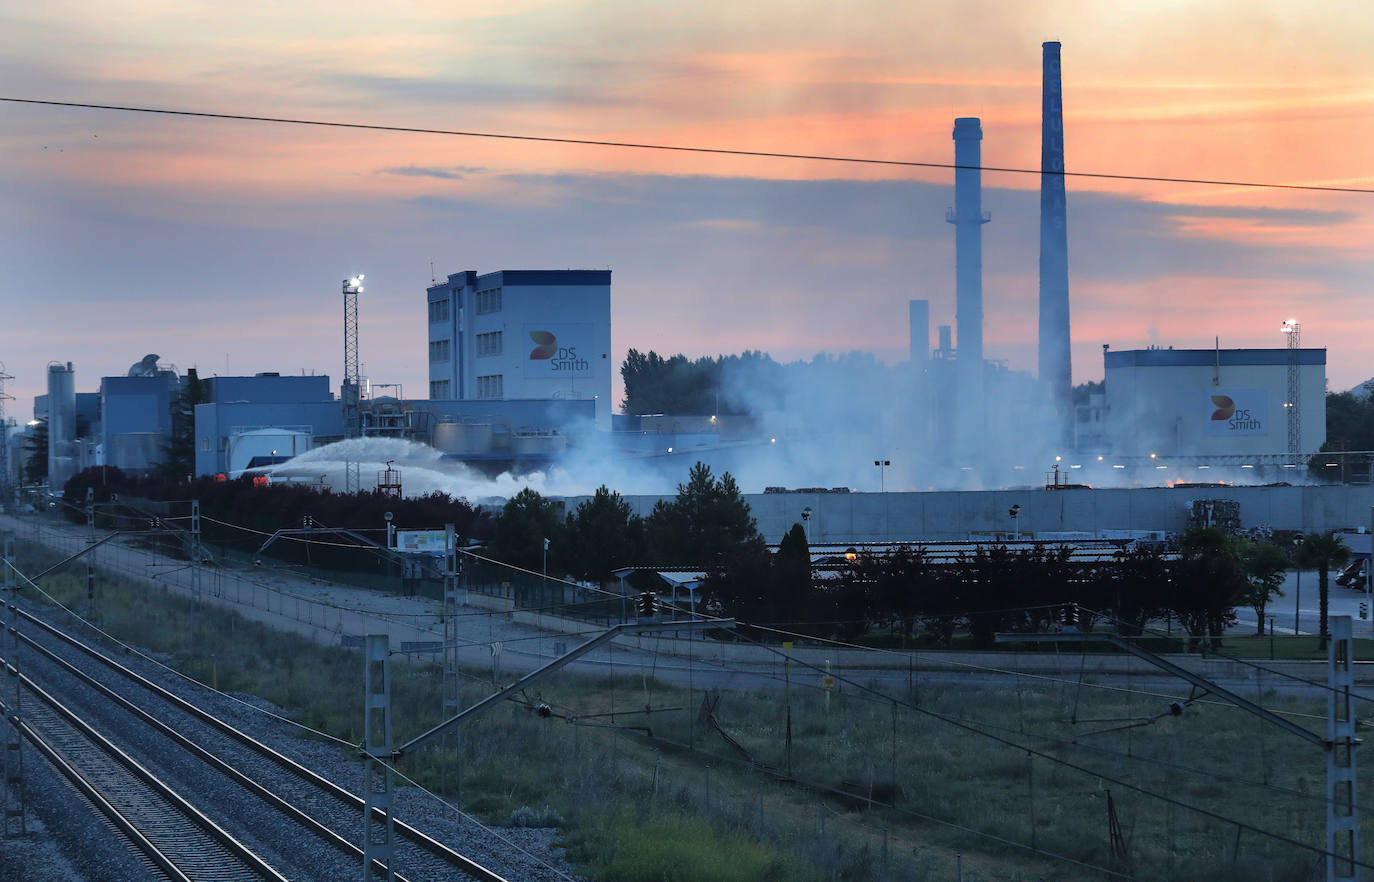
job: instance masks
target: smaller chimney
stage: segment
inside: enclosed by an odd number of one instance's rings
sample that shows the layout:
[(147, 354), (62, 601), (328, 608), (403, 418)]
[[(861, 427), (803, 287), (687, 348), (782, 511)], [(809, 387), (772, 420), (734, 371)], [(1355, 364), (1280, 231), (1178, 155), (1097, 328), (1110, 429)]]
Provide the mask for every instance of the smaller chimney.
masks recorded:
[(914, 367), (924, 367), (929, 358), (929, 300), (909, 300), (909, 360)]

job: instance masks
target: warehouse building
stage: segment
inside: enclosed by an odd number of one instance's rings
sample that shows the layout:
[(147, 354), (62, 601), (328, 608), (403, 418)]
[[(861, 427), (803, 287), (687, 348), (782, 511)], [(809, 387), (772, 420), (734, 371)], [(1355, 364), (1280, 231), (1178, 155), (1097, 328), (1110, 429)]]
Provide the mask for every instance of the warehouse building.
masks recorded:
[(1297, 420), (1296, 451), (1307, 454), (1315, 453), (1325, 441), (1326, 351), (1322, 349), (1193, 349), (1151, 348), (1143, 350), (1104, 351), (1107, 448), (1117, 457), (1281, 457), (1290, 453), (1289, 419)]

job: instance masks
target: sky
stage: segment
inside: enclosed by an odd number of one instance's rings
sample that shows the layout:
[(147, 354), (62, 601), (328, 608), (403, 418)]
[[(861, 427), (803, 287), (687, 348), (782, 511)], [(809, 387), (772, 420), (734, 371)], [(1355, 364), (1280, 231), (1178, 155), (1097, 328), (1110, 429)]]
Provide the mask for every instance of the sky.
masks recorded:
[[(782, 361), (863, 349), (892, 364), (908, 357), (907, 300), (930, 299), (932, 326), (954, 323), (954, 235), (943, 214), (953, 203), (952, 172), (786, 159), (745, 158), (175, 117), (0, 103), (0, 359), (9, 375), (9, 415), (26, 419), (50, 361), (73, 361), (80, 392), (148, 355), (204, 374), (342, 372), (341, 278), (368, 274), (359, 309), (362, 372), (415, 398), (427, 394), (425, 289), (433, 276), (508, 268), (611, 268), (614, 359), (632, 348), (698, 356), (762, 349)], [(0, 96), (402, 126), (950, 163), (954, 117), (981, 117), (985, 166), (1039, 168), (1041, 41), (1063, 42), (1066, 165), (1070, 171), (1374, 188), (1374, 7), (1365, 0), (1112, 0), (967, 0), (961, 3), (693, 2), (486, 0), (374, 4), (53, 1), (0, 7)], [(1067, 183), (1074, 382), (1102, 378), (1102, 347), (1283, 347), (1282, 320), (1300, 320), (1304, 346), (1327, 348), (1329, 388), (1337, 392), (1372, 377), (1370, 296), (1374, 291), (1374, 195), (1071, 178)], [(985, 354), (1018, 370), (1035, 371), (1039, 175), (983, 174)]]

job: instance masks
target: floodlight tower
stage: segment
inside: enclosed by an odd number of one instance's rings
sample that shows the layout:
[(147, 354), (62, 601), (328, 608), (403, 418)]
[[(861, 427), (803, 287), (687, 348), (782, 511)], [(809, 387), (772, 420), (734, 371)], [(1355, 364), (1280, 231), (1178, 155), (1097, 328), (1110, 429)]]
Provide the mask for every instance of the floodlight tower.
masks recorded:
[[(363, 273), (343, 280), (342, 287), (344, 302), (344, 375), (341, 388), (345, 437), (350, 439), (359, 437), (361, 433), (360, 400), (360, 376), (358, 346), (358, 295), (363, 292)], [(346, 464), (345, 492), (354, 493), (360, 491), (359, 468), (357, 460), (349, 459)]]
[(1288, 451), (1292, 464), (1296, 464), (1301, 451), (1301, 407), (1300, 352), (1301, 344), (1300, 323), (1294, 319), (1284, 320), (1280, 330), (1287, 335), (1287, 399), (1284, 405), (1287, 411), (1287, 431)]

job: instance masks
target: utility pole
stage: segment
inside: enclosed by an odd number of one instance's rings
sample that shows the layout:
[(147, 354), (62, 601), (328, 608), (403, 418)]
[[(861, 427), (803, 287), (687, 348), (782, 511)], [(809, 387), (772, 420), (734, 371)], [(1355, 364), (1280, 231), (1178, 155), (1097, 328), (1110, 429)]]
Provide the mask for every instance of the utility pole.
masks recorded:
[(5, 386), (6, 381), (14, 378), (6, 373), (4, 364), (0, 361), (0, 503), (8, 497), (6, 491), (10, 482), (9, 447), (9, 423), (6, 413), (6, 400), (13, 400), (13, 396), (6, 393)]
[(192, 559), (190, 573), (192, 599), (198, 607), (202, 598), (202, 577), (201, 564), (202, 560), (200, 511), (198, 499), (191, 502), (191, 555)]
[[(4, 755), (3, 761), (4, 791), (3, 818), (5, 839), (23, 837), (26, 833), (26, 808), (23, 766), (23, 740), (20, 732), (21, 714), (20, 680), (17, 665), (18, 641), (18, 613), (12, 598), (6, 598), (5, 607), (10, 610), (9, 623), (4, 629), (11, 637), (6, 643), (7, 654), (15, 666), (5, 666), (5, 677), (14, 687), (5, 690), (6, 708)], [(13, 534), (6, 532), (3, 536), (3, 571), (0, 575), (0, 587), (17, 594), (17, 581), (11, 578), (13, 553)]]
[(1330, 620), (1331, 641), (1328, 656), (1327, 799), (1326, 878), (1329, 882), (1357, 879), (1355, 863), (1359, 858), (1358, 814), (1356, 805), (1355, 750), (1359, 743), (1352, 703), (1353, 669), (1353, 629), (1351, 616), (1332, 616)]
[[(447, 524), (445, 528), (445, 549), (444, 590), (442, 619), (444, 627), (443, 652), (442, 714), (445, 719), (455, 716), (460, 710), (459, 681), (458, 677), (459, 661), (458, 653), (459, 645), (457, 613), (458, 603), (458, 573), (455, 525)], [(462, 774), (461, 743), (457, 732), (450, 732), (444, 739), (442, 755), (446, 757), (449, 751), (453, 751), (455, 771), (453, 778), (454, 787), (444, 787), (447, 792), (456, 793), (461, 806), (461, 780)], [(450, 767), (446, 760), (443, 764), (443, 777), (447, 785)]]
[[(365, 766), (364, 799), (364, 839), (363, 882), (375, 880), (393, 881), (395, 876), (392, 864), (394, 845), (393, 801), (394, 782), (391, 764), (393, 760), (389, 668), (389, 640), (386, 634), (365, 636), (365, 737), (363, 751)], [(383, 814), (381, 821), (374, 817), (375, 810)], [(382, 871), (378, 874), (373, 863), (381, 864)]]

